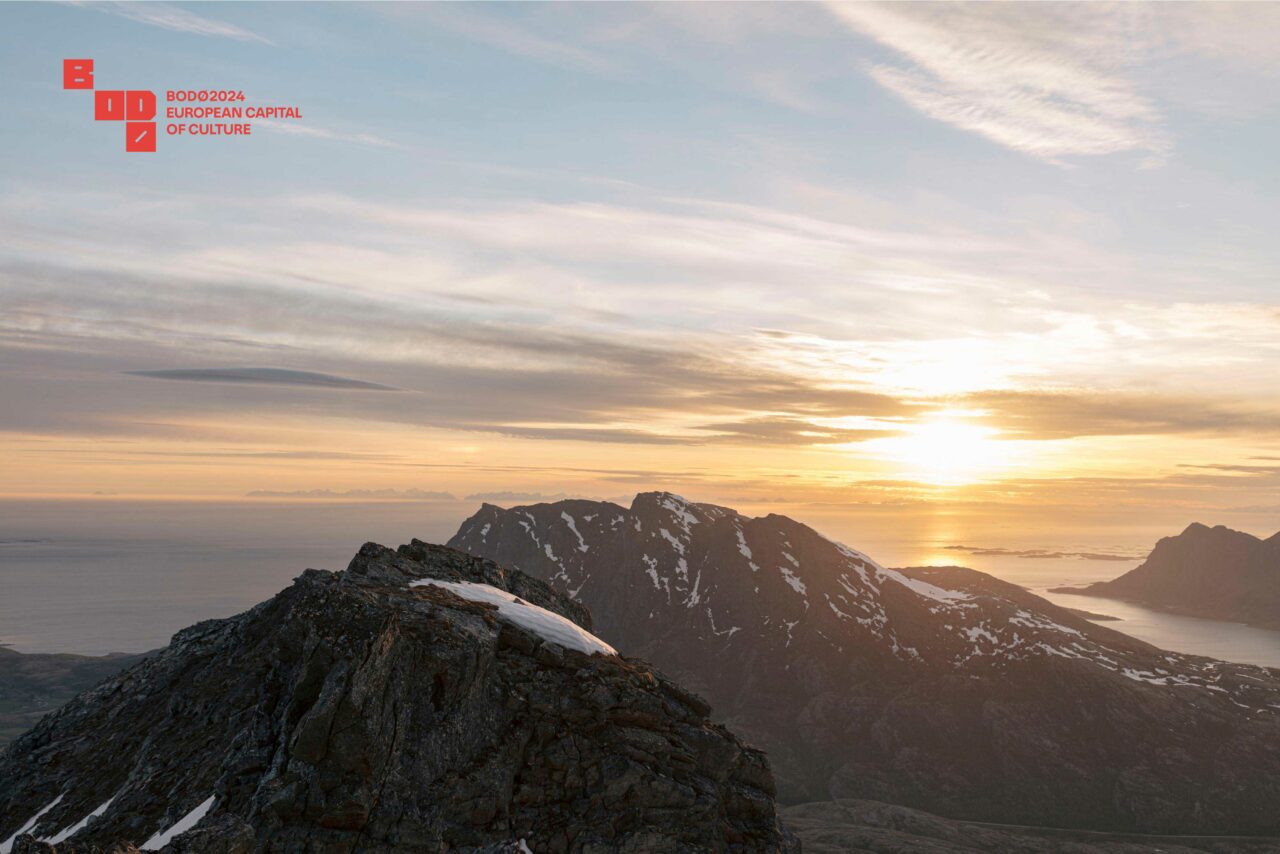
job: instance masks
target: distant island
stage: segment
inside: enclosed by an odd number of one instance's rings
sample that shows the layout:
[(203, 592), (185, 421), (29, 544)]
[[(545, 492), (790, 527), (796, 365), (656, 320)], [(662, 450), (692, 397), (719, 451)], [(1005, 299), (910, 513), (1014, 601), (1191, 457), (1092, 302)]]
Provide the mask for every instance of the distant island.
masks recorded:
[(1134, 569), (1110, 581), (1098, 582), (1082, 587), (1057, 587), (1050, 592), (1119, 599), (1155, 609), (1193, 616), (1244, 623), (1268, 629), (1280, 629), (1280, 533), (1264, 539), (1219, 525), (1211, 528), (1194, 522), (1179, 535), (1161, 539), (1144, 562)]

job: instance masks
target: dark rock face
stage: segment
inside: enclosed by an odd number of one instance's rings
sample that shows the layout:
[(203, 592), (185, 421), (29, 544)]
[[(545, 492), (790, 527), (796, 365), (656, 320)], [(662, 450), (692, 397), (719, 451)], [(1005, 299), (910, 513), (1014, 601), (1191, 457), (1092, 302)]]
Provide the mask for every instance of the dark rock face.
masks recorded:
[(882, 854), (984, 854), (998, 852), (1025, 854), (1229, 854), (1273, 854), (1280, 849), (1280, 838), (1244, 837), (1186, 837), (1084, 832), (1043, 828), (993, 826), (947, 819), (909, 808), (872, 801), (842, 800), (793, 806), (784, 811), (784, 819), (802, 840), (806, 854), (841, 854), (852, 851)]
[(537, 606), (589, 631), (587, 611), (535, 579), (442, 547), (415, 542), (396, 551), (366, 544), (343, 574), (309, 570), (284, 592), (237, 617), (194, 625), (175, 636), (171, 645), (51, 714), (0, 757), (0, 839), (22, 830), (16, 850), (49, 850), (34, 838), (55, 842), (59, 852), (160, 847), (171, 852), (519, 851), (522, 843), (533, 851), (794, 851), (776, 820), (771, 773), (764, 756), (708, 720), (706, 703), (638, 661), (574, 650), (500, 616), (495, 608), (418, 579), (482, 583), (519, 597), (518, 609)]
[(1128, 600), (1148, 607), (1196, 616), (1247, 623), (1280, 630), (1280, 533), (1265, 540), (1221, 526), (1211, 528), (1195, 522), (1177, 536), (1161, 539), (1143, 564), (1115, 579), (1078, 588), (1062, 587), (1053, 591)]
[(1280, 671), (1169, 653), (1087, 621), (1015, 586), (963, 567), (890, 570), (786, 517), (747, 518), (727, 508), (690, 503), (668, 493), (639, 494), (629, 509), (606, 502), (572, 501), (508, 509), (485, 505), (449, 543), (529, 573), (582, 600), (591, 609), (601, 634), (626, 654), (640, 655), (705, 696), (728, 726), (768, 750), (784, 802), (855, 798), (900, 803), (945, 815), (1007, 823), (1161, 833), (1280, 833)]

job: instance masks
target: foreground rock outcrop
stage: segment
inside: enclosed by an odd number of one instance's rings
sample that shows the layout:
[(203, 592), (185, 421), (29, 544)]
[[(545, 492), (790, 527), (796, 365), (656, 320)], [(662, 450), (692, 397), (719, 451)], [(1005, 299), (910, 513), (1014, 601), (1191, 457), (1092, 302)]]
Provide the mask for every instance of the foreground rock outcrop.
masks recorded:
[(1162, 538), (1140, 566), (1114, 579), (1085, 586), (1055, 588), (1053, 592), (1111, 598), (1131, 601), (1151, 608), (1206, 618), (1240, 622), (1280, 630), (1280, 533), (1264, 539), (1219, 525), (1211, 528), (1195, 522), (1177, 536)]
[(707, 698), (726, 725), (768, 751), (783, 803), (850, 798), (898, 803), (952, 817), (1016, 824), (1167, 834), (1280, 834), (1280, 671), (1167, 652), (1081, 618), (1012, 584), (963, 567), (893, 570), (784, 516), (747, 517), (726, 507), (689, 502), (669, 493), (644, 493), (628, 508), (607, 502), (574, 500), (505, 509), (487, 505), (463, 524), (450, 544), (530, 573), (589, 606), (603, 635), (623, 653), (642, 656)]
[(278, 596), (236, 617), (198, 624), (177, 634), (170, 646), (63, 706), (0, 756), (0, 850), (77, 852), (138, 849), (227, 854), (262, 851), (794, 851), (776, 818), (771, 773), (764, 755), (707, 720), (707, 704), (640, 662), (619, 657), (592, 635), (586, 609), (529, 577), (457, 551), (416, 542), (397, 551), (367, 544), (342, 574), (309, 570)]

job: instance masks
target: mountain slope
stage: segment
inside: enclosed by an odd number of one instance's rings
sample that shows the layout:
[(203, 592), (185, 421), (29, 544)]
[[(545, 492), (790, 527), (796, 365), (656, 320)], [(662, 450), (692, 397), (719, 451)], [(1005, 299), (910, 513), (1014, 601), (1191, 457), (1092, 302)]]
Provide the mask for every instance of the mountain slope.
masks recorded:
[(945, 815), (1022, 824), (1089, 827), (1148, 832), (1264, 833), (1280, 828), (1271, 805), (1280, 794), (1280, 677), (1275, 671), (1166, 652), (1090, 623), (1015, 586), (974, 571), (957, 568), (892, 571), (784, 516), (749, 518), (727, 508), (691, 503), (668, 493), (645, 493), (628, 508), (607, 502), (567, 501), (505, 510), (488, 504), (463, 524), (449, 545), (517, 567), (582, 600), (593, 611), (601, 635), (626, 653), (642, 656), (711, 699), (713, 707), (734, 729), (767, 749), (785, 801), (861, 798), (907, 804)]
[(790, 847), (777, 822), (765, 757), (706, 719), (706, 704), (640, 663), (620, 658), (592, 634), (587, 611), (530, 577), (448, 549), (416, 542), (395, 552), (369, 543), (342, 574), (309, 570), (278, 596), (237, 617), (198, 624), (177, 634), (170, 646), (61, 708), (0, 756), (0, 851), (31, 844), (21, 834), (59, 843), (63, 853), (126, 839), (141, 847), (185, 852), (454, 850), (617, 851), (784, 851)]
[(1082, 588), (1061, 587), (1053, 591), (1128, 600), (1153, 608), (1209, 618), (1233, 621), (1280, 629), (1280, 533), (1265, 540), (1221, 526), (1211, 528), (1194, 522), (1179, 535), (1161, 539), (1143, 564), (1111, 581), (1095, 583)]

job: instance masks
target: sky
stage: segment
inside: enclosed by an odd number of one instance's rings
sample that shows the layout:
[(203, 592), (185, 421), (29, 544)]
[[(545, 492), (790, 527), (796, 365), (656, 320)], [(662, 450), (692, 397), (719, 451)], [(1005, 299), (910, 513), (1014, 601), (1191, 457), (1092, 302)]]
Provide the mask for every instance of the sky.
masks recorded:
[[(1280, 528), (1280, 176), (1280, 4), (339, 4), (2, 4), (0, 66), (6, 119), (0, 129), (0, 497), (16, 500), (529, 501), (561, 495), (620, 498), (648, 488), (799, 516), (875, 506), (927, 513), (956, 506), (997, 517), (1037, 510), (1040, 525), (1091, 517), (1222, 522), (1263, 534)], [(99, 87), (243, 89), (250, 102), (301, 106), (303, 119), (256, 124), (247, 138), (161, 139), (156, 154), (124, 154), (112, 123), (92, 122), (90, 94), (61, 89), (62, 58), (93, 57)]]

